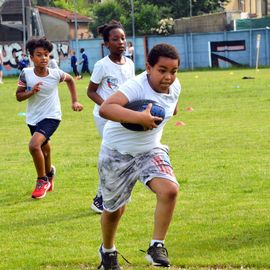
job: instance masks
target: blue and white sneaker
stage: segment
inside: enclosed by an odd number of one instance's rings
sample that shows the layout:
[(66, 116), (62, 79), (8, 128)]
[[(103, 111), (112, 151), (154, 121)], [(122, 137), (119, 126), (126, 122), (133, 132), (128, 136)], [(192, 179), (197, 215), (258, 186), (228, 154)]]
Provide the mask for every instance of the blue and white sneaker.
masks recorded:
[(168, 254), (167, 250), (162, 243), (160, 243), (156, 242), (156, 243), (148, 248), (147, 253), (145, 257), (148, 262), (152, 265), (155, 266), (166, 267), (170, 267), (170, 263), (168, 258)]
[(103, 201), (102, 196), (99, 196), (97, 194), (93, 200), (93, 203), (91, 205), (91, 209), (95, 212), (101, 214), (103, 211)]
[(98, 269), (109, 270), (119, 270), (121, 269), (118, 262), (118, 256), (117, 258), (118, 253), (116, 250), (112, 252), (106, 252), (104, 253), (102, 249), (102, 247), (101, 245), (98, 251), (101, 262), (98, 268)]

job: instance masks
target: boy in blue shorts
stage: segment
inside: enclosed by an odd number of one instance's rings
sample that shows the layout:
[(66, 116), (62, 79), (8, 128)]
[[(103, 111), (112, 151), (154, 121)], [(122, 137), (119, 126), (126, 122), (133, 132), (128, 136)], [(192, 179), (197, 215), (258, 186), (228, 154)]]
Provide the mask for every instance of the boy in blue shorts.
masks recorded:
[(29, 40), (26, 45), (26, 49), (30, 53), (30, 57), (35, 67), (24, 68), (20, 74), (16, 96), (18, 101), (28, 100), (26, 116), (26, 122), (28, 125), (32, 136), (29, 145), (29, 150), (32, 156), (35, 166), (37, 174), (36, 187), (32, 194), (32, 198), (36, 199), (40, 199), (46, 196), (46, 192), (53, 190), (53, 182), (56, 169), (51, 163), (51, 149), (49, 141), (51, 136), (55, 132), (59, 125), (61, 120), (61, 110), (58, 92), (58, 83), (65, 81), (69, 89), (71, 95), (72, 107), (73, 111), (80, 111), (84, 108), (77, 100), (75, 84), (71, 76), (59, 69), (52, 69), (48, 68), (49, 59), (50, 54), (53, 49), (53, 44), (44, 38)]
[[(178, 184), (168, 154), (168, 148), (160, 143), (164, 126), (169, 119), (177, 112), (178, 100), (181, 89), (180, 83), (176, 77), (180, 62), (178, 53), (174, 46), (163, 43), (153, 47), (148, 56), (146, 67), (146, 71), (134, 78), (130, 79), (121, 86), (118, 91), (103, 102), (99, 112), (101, 116), (109, 120), (104, 127), (102, 144), (99, 156), (99, 162), (98, 166), (102, 192), (104, 210), (101, 217), (101, 224), (103, 243), (99, 249), (101, 264), (105, 270), (120, 269), (117, 257), (117, 251), (114, 244), (115, 237), (118, 225), (126, 204), (130, 199), (132, 190), (138, 179), (155, 194), (157, 199), (152, 240), (146, 254), (146, 258), (151, 265), (166, 267), (170, 266), (167, 250), (164, 245), (166, 235), (172, 218), (178, 192)], [(152, 116), (150, 112), (152, 104), (148, 105), (145, 111), (141, 112), (133, 111), (123, 107), (126, 103), (143, 99), (150, 99), (158, 102), (165, 110), (165, 118), (159, 126), (154, 121), (161, 121), (159, 117)], [(123, 127), (120, 122), (139, 124), (143, 126), (145, 131), (141, 132), (132, 131)]]

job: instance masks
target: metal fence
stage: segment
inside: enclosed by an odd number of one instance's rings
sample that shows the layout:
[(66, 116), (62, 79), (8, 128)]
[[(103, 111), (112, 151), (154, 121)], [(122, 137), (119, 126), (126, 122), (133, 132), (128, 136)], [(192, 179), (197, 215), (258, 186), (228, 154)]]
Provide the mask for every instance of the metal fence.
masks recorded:
[[(144, 70), (147, 53), (155, 44), (165, 42), (175, 46), (179, 52), (181, 60), (181, 70), (191, 70), (201, 68), (229, 68), (234, 66), (241, 67), (255, 67), (257, 63), (260, 66), (269, 66), (270, 62), (269, 49), (270, 49), (269, 36), (270, 29), (265, 28), (263, 29), (254, 29), (237, 31), (206, 33), (190, 33), (178, 35), (162, 36), (154, 36), (136, 37), (134, 46), (135, 50), (135, 65), (137, 70)], [(15, 56), (21, 57), (22, 51), (22, 42), (8, 42), (10, 43), (0, 44), (0, 50), (2, 50), (4, 55), (4, 76), (18, 74), (19, 72), (16, 67)], [(93, 71), (94, 64), (109, 52), (105, 47), (102, 39), (78, 40), (78, 48), (84, 48), (89, 58), (89, 68)], [(60, 63), (60, 68), (67, 72), (72, 72), (70, 61), (71, 51), (76, 50), (76, 40), (64, 41), (54, 42), (54, 56)], [(133, 41), (131, 36), (128, 40)], [(80, 59), (80, 55), (77, 55), (78, 59)]]

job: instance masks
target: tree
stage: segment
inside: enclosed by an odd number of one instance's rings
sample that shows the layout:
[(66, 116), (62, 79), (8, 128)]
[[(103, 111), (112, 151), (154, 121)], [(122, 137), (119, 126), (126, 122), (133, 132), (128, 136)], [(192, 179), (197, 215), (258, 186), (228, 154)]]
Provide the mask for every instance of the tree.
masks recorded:
[(32, 2), (35, 3), (33, 4), (40, 6), (50, 6), (50, 2), (52, 1), (48, 0), (50, 1), (42, 0), (37, 0)]
[[(120, 21), (124, 27), (128, 35), (132, 35), (131, 1), (133, 1), (134, 5), (135, 29), (137, 34), (142, 35), (147, 34), (158, 33), (157, 28), (161, 27), (162, 20), (171, 18), (176, 19), (183, 17), (190, 17), (190, 5), (192, 8), (192, 14), (193, 16), (221, 11), (223, 10), (223, 5), (231, 0), (105, 0), (101, 2), (97, 0), (77, 0), (77, 12), (90, 17), (94, 19), (94, 22), (89, 26), (96, 37), (97, 33), (95, 28), (114, 19)], [(51, 0), (51, 5), (73, 10), (73, 0)], [(37, 1), (44, 2), (42, 0)]]
[(143, 4), (153, 4), (159, 7), (166, 7), (171, 10), (171, 14), (167, 17), (171, 17), (175, 19), (183, 17), (189, 17), (190, 15), (190, 3), (192, 7), (192, 15), (196, 16), (197, 15), (211, 13), (216, 12), (224, 10), (223, 9), (224, 4), (228, 3), (231, 0), (141, 0), (140, 3)]
[(92, 31), (95, 36), (97, 36), (97, 27), (113, 20), (121, 21), (122, 14), (124, 14), (125, 13), (123, 9), (120, 4), (113, 0), (108, 0), (103, 3), (94, 5), (93, 13), (94, 15), (94, 21), (90, 26)]
[(150, 4), (145, 4), (141, 6), (141, 12), (136, 12), (135, 15), (135, 29), (137, 30), (137, 34), (141, 35), (150, 34), (154, 31), (153, 30), (151, 30), (157, 26), (159, 21), (162, 16), (162, 10), (157, 7), (156, 5)]

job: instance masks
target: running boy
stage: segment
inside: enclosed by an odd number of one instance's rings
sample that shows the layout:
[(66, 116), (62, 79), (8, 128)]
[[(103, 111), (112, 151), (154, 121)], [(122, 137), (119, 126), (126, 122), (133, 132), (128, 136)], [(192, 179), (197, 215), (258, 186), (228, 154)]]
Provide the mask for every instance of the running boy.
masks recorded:
[[(126, 35), (123, 27), (118, 21), (113, 21), (98, 28), (98, 33), (102, 34), (105, 45), (110, 52), (109, 55), (96, 62), (92, 74), (87, 93), (90, 99), (91, 99), (96, 103), (93, 111), (94, 119), (97, 128), (100, 136), (102, 139), (103, 130), (107, 119), (100, 117), (99, 112), (100, 105), (112, 94), (117, 91), (120, 85), (130, 78), (134, 77), (135, 75), (134, 63), (123, 55), (126, 45)], [(102, 213), (103, 209), (100, 182), (99, 184), (97, 194), (93, 200), (91, 207), (92, 210), (98, 213)]]
[[(180, 61), (179, 56), (174, 46), (163, 43), (153, 47), (148, 56), (145, 72), (123, 84), (115, 94), (111, 95), (100, 107), (100, 116), (110, 120), (105, 126), (103, 134), (103, 139), (99, 156), (99, 175), (101, 183), (104, 209), (101, 218), (101, 224), (103, 243), (99, 249), (101, 264), (105, 270), (120, 269), (118, 262), (116, 249), (114, 244), (117, 228), (125, 207), (131, 196), (131, 192), (137, 180), (141, 182), (151, 190), (156, 195), (157, 201), (154, 219), (154, 227), (152, 239), (145, 258), (154, 266), (170, 267), (167, 250), (164, 245), (165, 238), (173, 215), (178, 191), (178, 184), (168, 154), (168, 149), (160, 141), (165, 123), (177, 112), (178, 99), (181, 89), (180, 83), (176, 77)], [(165, 108), (166, 114), (164, 121), (158, 127), (155, 122), (162, 119), (150, 115), (151, 104), (142, 112), (133, 111), (122, 107), (128, 102), (142, 99), (150, 99), (158, 102)], [(119, 122), (142, 124), (146, 131), (138, 132), (125, 129)]]
[(26, 115), (26, 121), (32, 135), (29, 145), (29, 150), (32, 156), (36, 168), (37, 176), (36, 187), (32, 194), (32, 198), (36, 199), (40, 199), (46, 196), (46, 192), (52, 190), (54, 182), (55, 168), (51, 163), (51, 149), (49, 141), (51, 136), (55, 132), (59, 125), (61, 120), (61, 113), (60, 102), (58, 92), (58, 83), (65, 81), (69, 89), (71, 95), (72, 107), (73, 111), (80, 111), (84, 108), (77, 100), (76, 88), (73, 80), (71, 76), (59, 69), (52, 69), (48, 68), (49, 59), (50, 54), (53, 48), (52, 44), (44, 38), (29, 40), (26, 45), (26, 49), (30, 53), (30, 57), (35, 67), (24, 68), (20, 75), (16, 95), (17, 101), (22, 101), (28, 99), (28, 103)]

